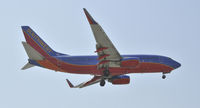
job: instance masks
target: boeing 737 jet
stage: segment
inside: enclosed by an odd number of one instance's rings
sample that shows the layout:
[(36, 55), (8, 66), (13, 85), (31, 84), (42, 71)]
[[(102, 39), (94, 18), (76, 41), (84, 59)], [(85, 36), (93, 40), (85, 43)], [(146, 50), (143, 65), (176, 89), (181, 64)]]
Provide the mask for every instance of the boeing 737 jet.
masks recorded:
[(73, 56), (57, 52), (50, 47), (28, 26), (22, 26), (22, 30), (25, 36), (26, 42), (22, 42), (23, 45), (29, 58), (27, 64), (21, 69), (24, 70), (34, 66), (37, 66), (45, 68), (56, 71), (75, 74), (87, 74), (94, 75), (92, 79), (75, 86), (67, 79), (66, 80), (68, 84), (71, 88), (82, 88), (96, 83), (100, 83), (100, 86), (104, 86), (106, 81), (110, 82), (110, 83), (119, 85), (122, 84), (130, 84), (130, 77), (126, 74), (137, 73), (163, 73), (162, 78), (164, 79), (166, 78), (165, 74), (169, 73), (173, 70), (181, 66), (181, 64), (174, 60), (170, 58), (165, 56), (153, 55), (121, 55), (115, 47), (104, 31), (101, 27), (91, 16), (86, 9), (83, 9), (91, 28), (95, 38), (96, 42), (96, 50), (97, 56), (87, 55), (89, 56)]

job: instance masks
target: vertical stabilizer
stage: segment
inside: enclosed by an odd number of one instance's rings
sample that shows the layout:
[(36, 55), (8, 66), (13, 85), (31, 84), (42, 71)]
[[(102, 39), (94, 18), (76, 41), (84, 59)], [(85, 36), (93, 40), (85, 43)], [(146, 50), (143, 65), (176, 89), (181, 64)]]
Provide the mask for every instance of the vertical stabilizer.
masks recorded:
[(52, 56), (56, 56), (57, 53), (51, 48), (50, 47), (50, 46), (45, 43), (29, 26), (22, 26), (22, 30), (24, 34), (26, 41), (29, 45), (37, 51), (43, 56), (45, 57)]
[(39, 53), (44, 57), (55, 56), (65, 55), (67, 54), (63, 54), (55, 51), (48, 45), (47, 44), (47, 43), (40, 38), (36, 33), (37, 32), (35, 32), (28, 26), (22, 26), (22, 30), (24, 34), (27, 44), (37, 51)]

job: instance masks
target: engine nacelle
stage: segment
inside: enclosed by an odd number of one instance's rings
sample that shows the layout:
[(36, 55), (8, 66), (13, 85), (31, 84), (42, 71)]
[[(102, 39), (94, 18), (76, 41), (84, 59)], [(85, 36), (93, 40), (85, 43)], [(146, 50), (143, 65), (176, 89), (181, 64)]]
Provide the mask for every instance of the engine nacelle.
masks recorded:
[(130, 77), (126, 75), (118, 75), (120, 76), (115, 76), (110, 79), (109, 82), (111, 82), (113, 84), (129, 84), (130, 82)]
[(121, 67), (130, 67), (131, 68), (132, 67), (133, 68), (137, 66), (138, 64), (139, 66), (140, 60), (139, 62), (139, 58), (135, 57), (130, 57), (132, 58), (126, 58), (122, 59), (121, 63)]

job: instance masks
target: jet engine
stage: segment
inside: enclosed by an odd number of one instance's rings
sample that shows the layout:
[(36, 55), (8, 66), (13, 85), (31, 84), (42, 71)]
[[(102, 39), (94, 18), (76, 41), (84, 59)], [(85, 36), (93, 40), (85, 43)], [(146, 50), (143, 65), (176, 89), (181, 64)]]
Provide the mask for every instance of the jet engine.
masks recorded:
[(130, 77), (126, 75), (121, 75), (117, 76), (113, 76), (110, 80), (107, 80), (113, 84), (119, 85), (122, 84), (129, 84), (130, 82)]

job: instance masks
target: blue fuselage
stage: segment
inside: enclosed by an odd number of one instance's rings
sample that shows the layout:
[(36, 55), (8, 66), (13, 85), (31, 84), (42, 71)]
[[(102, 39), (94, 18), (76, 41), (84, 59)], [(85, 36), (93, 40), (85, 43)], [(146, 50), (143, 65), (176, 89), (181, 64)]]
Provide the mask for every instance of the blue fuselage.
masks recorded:
[[(123, 59), (130, 58), (138, 58), (140, 62), (146, 62), (157, 63), (166, 65), (171, 67), (175, 69), (181, 66), (181, 64), (172, 59), (168, 57), (155, 55), (122, 55)], [(74, 56), (63, 55), (59, 56), (56, 56), (54, 57), (64, 62), (76, 65), (94, 65), (98, 64), (99, 61), (97, 60), (98, 56)]]

